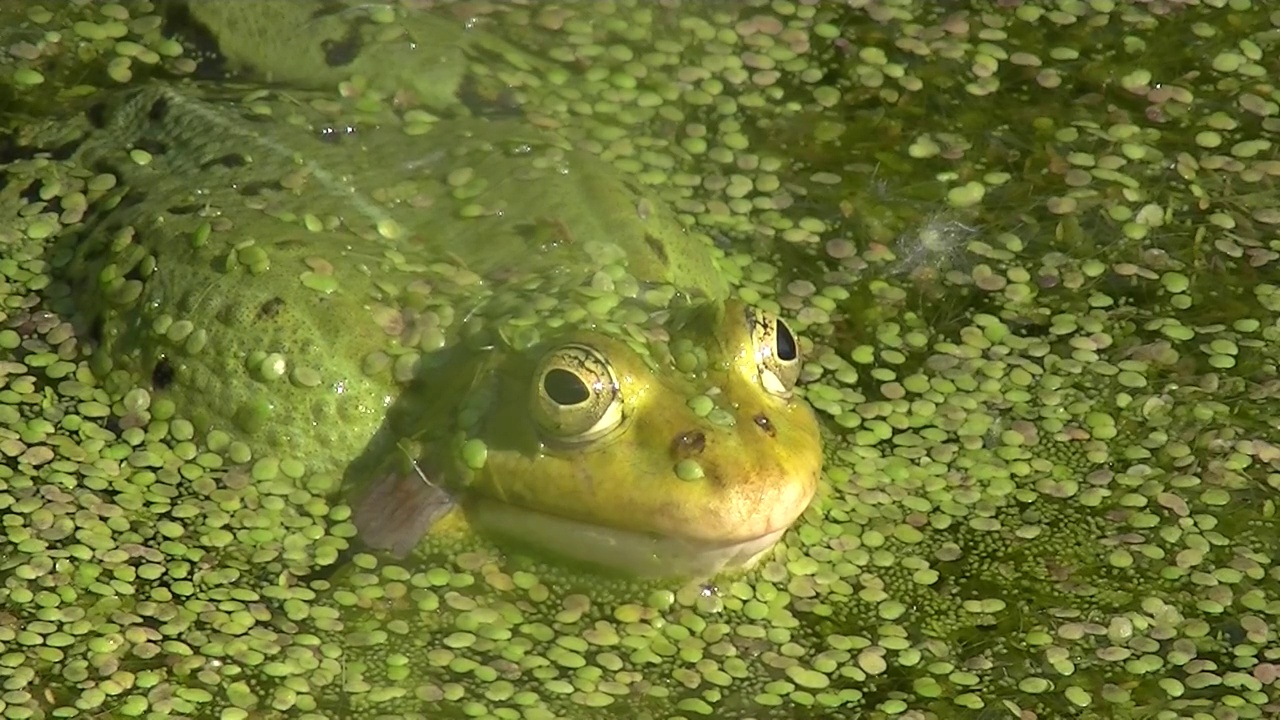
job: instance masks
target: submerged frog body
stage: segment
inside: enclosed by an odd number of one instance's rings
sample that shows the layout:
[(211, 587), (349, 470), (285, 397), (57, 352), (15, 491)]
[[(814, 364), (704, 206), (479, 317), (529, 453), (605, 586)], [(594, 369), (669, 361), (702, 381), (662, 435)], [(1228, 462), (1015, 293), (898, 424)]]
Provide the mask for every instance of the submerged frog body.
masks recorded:
[(816, 489), (822, 455), (814, 414), (793, 392), (800, 365), (798, 345), (783, 321), (733, 298), (722, 254), (704, 236), (684, 231), (670, 210), (604, 162), (541, 132), (513, 122), (461, 120), (408, 129), (391, 116), (354, 118), (339, 103), (304, 94), (156, 84), (113, 95), (32, 143), (73, 149), (62, 191), (82, 185), (81, 205), (49, 252), (71, 287), (71, 308), (89, 324), (97, 345), (92, 368), (118, 396), (140, 384), (151, 392), (131, 408), (142, 417), (170, 412), (244, 443), (256, 458), (296, 458), (334, 483), (353, 504), (358, 529), (366, 544), (406, 554), (429, 529), (479, 527), (508, 539), (597, 565), (648, 575), (703, 575), (748, 564), (771, 547), (806, 508)]

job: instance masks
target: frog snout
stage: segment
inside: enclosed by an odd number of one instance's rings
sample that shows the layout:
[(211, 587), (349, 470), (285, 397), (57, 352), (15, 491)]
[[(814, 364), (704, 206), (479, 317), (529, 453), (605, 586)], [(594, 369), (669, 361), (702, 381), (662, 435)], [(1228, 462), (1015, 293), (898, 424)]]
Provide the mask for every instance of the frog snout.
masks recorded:
[[(695, 459), (702, 455), (707, 448), (708, 444), (707, 432), (700, 429), (691, 429), (677, 433), (671, 443), (671, 453), (676, 460)], [(751, 423), (767, 438), (771, 439), (777, 436), (777, 429), (767, 415), (763, 413), (758, 413), (751, 418)]]

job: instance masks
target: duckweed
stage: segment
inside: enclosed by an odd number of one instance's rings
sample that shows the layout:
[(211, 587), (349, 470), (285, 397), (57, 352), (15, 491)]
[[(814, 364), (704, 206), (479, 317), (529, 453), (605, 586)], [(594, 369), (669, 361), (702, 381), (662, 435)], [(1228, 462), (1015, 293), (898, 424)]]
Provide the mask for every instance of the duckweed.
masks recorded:
[[(349, 508), (323, 499), (335, 481), (309, 459), (254, 454), (246, 444), (206, 430), (99, 364), (91, 334), (62, 316), (48, 241), (75, 218), (74, 192), (97, 198), (118, 188), (110, 171), (60, 178), (47, 159), (5, 156), (0, 268), (0, 638), (0, 717), (290, 718), (467, 717), (979, 718), (1006, 711), (1028, 717), (1266, 717), (1277, 705), (1276, 505), (1280, 456), (1272, 410), (1278, 360), (1274, 164), (1267, 156), (1276, 100), (1265, 82), (1272, 20), (1263, 5), (1025, 4), (1012, 8), (795, 2), (663, 5), (628, 0), (606, 5), (467, 4), (480, 30), (504, 42), (471, 44), (448, 58), (481, 108), (511, 110), (614, 163), (732, 250), (739, 296), (786, 310), (806, 344), (802, 391), (824, 419), (827, 465), (821, 496), (783, 542), (747, 574), (683, 586), (592, 575), (500, 550), (463, 533), (434, 536), (405, 561), (354, 552)], [(252, 63), (225, 62), (170, 14), (140, 1), (0, 8), (4, 93), (34, 115), (100, 86), (221, 68), (252, 77)], [(437, 122), (441, 98), (400, 91), (406, 71), (343, 78), (337, 108), (357, 115), (393, 101), (411, 128)], [(366, 28), (362, 37), (398, 48), (420, 7), (344, 4), (336, 15)], [(304, 361), (262, 351), (255, 372), (307, 388), (317, 382)], [(162, 331), (193, 354), (196, 329), (176, 319)], [(414, 362), (387, 355), (368, 371), (410, 373)], [(313, 267), (303, 282), (323, 295), (333, 279)], [(468, 466), (483, 466), (485, 445), (463, 444)], [(375, 221), (372, 233), (394, 239), (403, 229)], [(21, 116), (5, 115), (5, 136), (21, 133)], [(703, 395), (691, 403), (709, 415), (720, 399)], [(458, 268), (437, 268), (439, 276), (466, 285)]]

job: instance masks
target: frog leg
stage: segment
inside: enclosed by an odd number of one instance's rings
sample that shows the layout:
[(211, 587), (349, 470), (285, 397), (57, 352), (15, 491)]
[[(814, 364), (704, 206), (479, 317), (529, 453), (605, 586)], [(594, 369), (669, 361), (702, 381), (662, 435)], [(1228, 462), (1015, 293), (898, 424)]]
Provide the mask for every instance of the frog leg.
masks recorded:
[(365, 487), (351, 500), (352, 516), (361, 543), (371, 549), (388, 551), (400, 559), (408, 556), (431, 528), (454, 508), (456, 503), (451, 494), (433, 480), (417, 461), (402, 446), (398, 446), (407, 462), (388, 462), (364, 483)]

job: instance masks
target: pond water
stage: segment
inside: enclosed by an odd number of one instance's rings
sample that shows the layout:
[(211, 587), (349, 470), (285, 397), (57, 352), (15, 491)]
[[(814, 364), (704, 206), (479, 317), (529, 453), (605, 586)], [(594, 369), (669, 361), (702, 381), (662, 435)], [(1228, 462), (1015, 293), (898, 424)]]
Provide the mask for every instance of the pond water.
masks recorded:
[[(990, 1), (498, 2), (67, 2), (0, 9), (0, 409), (0, 718), (492, 718), (781, 719), (820, 718), (1265, 718), (1280, 714), (1280, 569), (1276, 493), (1280, 486), (1280, 237), (1277, 60), (1280, 13), (1249, 2)], [(288, 260), (307, 289), (338, 299), (351, 282), (421, 291), (376, 317), (399, 350), (352, 360), (374, 383), (349, 395), (405, 386), (501, 310), (501, 341), (524, 346), (552, 313), (631, 312), (622, 290), (725, 292), (786, 323), (799, 339), (797, 390), (820, 423), (824, 466), (813, 502), (755, 566), (688, 581), (586, 571), (443, 523), (405, 556), (362, 550), (332, 457), (362, 447), (378, 426), (367, 415), (312, 400), (328, 361), (301, 362), (270, 347), (240, 348), (261, 381), (278, 374), (259, 417), (222, 398), (260, 386), (217, 384), (246, 368), (206, 362), (208, 383), (188, 381), (180, 361), (227, 350), (227, 312), (206, 311), (209, 326), (170, 317), (207, 301), (267, 298)], [(453, 145), (444, 127), (508, 123), (591, 156), (610, 170), (572, 196), (519, 191), (572, 221), (528, 208), (530, 253), (445, 227), (423, 264), (385, 248), (443, 192), (456, 201), (511, 185), (465, 166), (444, 174), (410, 148)], [(86, 138), (102, 130), (98, 102), (156, 82), (182, 90), (162, 103), (191, 121), (178, 131), (108, 137), (129, 168), (82, 161)], [(597, 509), (610, 523), (724, 534), (723, 516), (660, 510), (697, 504), (708, 462), (678, 465), (682, 481)], [(521, 460), (549, 449), (468, 438), (449, 446), (472, 471), (507, 466), (505, 493), (562, 498), (576, 490)], [(298, 170), (263, 194), (238, 181), (190, 192), (181, 148), (224, 148), (213, 174), (284, 157)], [(301, 238), (244, 237), (212, 266), (154, 239), (225, 237), (239, 216), (221, 211), (231, 193)], [(534, 249), (565, 248), (591, 292), (534, 284), (541, 295), (502, 296)], [(526, 406), (494, 411), (491, 394), (414, 408), (449, 428), (480, 414), (520, 426)], [(297, 336), (333, 336), (314, 356), (340, 358), (367, 342), (334, 299), (334, 321), (298, 320)], [(634, 438), (610, 464), (567, 456), (593, 478), (640, 477), (660, 447)], [(797, 482), (814, 449), (775, 416), (774, 476)], [(648, 270), (623, 238), (638, 221), (689, 230), (654, 251), (666, 270)], [(688, 342), (671, 354), (712, 373), (720, 344)], [(706, 415), (737, 407), (715, 392), (674, 400)], [(312, 152), (279, 140), (300, 125), (322, 130)], [(327, 212), (301, 212), (288, 201), (326, 194)], [(441, 370), (430, 395), (450, 398), (458, 377)], [(395, 177), (365, 204), (358, 191), (369, 177)], [(592, 239), (623, 250), (590, 267)], [(622, 185), (635, 216), (606, 210)], [(425, 442), (424, 473), (449, 437)], [(368, 140), (392, 127), (405, 146)]]

